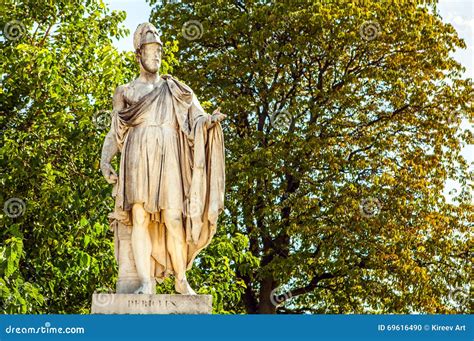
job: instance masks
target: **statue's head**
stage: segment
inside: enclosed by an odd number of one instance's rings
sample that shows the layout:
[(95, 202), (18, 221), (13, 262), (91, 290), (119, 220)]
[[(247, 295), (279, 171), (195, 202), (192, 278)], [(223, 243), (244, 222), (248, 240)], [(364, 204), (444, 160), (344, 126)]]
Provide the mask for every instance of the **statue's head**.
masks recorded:
[(135, 32), (133, 41), (137, 60), (140, 64), (142, 68), (151, 73), (155, 73), (159, 70), (161, 63), (162, 42), (161, 41), (156, 27), (150, 23), (146, 22), (139, 25)]

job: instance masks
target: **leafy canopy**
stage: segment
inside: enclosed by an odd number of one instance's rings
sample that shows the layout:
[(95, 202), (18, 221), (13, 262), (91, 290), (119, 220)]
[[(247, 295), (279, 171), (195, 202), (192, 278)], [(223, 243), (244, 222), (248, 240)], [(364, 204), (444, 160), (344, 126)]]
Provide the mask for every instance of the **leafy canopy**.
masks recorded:
[[(240, 309), (249, 313), (302, 312), (327, 313), (446, 313), (467, 312), (469, 287), (468, 227), (472, 219), (472, 194), (469, 186), (472, 176), (460, 152), (463, 145), (472, 141), (472, 131), (461, 131), (460, 125), (462, 118), (472, 118), (473, 81), (462, 76), (464, 69), (449, 54), (465, 45), (451, 25), (443, 23), (435, 8), (437, 2), (321, 1), (182, 1), (162, 2), (150, 0), (153, 9), (151, 20), (162, 30), (165, 38), (179, 40), (179, 63), (174, 73), (189, 83), (196, 92), (229, 115), (224, 125), (227, 154), (226, 215), (221, 221), (219, 234), (230, 238), (244, 234), (250, 240), (241, 251), (247, 258), (231, 258), (231, 267), (246, 286)], [(461, 189), (451, 204), (443, 195), (444, 183), (449, 178), (459, 181)]]

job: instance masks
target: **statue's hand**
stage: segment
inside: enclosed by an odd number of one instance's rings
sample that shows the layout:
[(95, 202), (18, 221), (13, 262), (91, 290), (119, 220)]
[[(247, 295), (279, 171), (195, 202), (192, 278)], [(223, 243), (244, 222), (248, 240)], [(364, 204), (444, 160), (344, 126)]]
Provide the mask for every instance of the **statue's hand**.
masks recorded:
[(105, 164), (101, 164), (101, 170), (104, 177), (109, 184), (114, 184), (117, 182), (118, 178), (118, 177), (115, 171), (111, 165), (110, 163), (103, 163)]
[(212, 127), (218, 122), (220, 122), (224, 120), (227, 116), (227, 115), (221, 113), (220, 111), (220, 107), (218, 107), (213, 113), (211, 117), (211, 122), (210, 127)]

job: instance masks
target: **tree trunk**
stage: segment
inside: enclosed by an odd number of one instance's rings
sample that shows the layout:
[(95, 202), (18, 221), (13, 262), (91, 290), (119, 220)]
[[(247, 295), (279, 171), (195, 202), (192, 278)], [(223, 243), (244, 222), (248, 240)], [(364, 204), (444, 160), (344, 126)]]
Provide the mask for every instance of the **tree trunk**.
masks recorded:
[(260, 283), (260, 290), (259, 299), (258, 314), (276, 314), (276, 306), (271, 302), (273, 301), (271, 297), (274, 286), (274, 282), (271, 276), (263, 279)]

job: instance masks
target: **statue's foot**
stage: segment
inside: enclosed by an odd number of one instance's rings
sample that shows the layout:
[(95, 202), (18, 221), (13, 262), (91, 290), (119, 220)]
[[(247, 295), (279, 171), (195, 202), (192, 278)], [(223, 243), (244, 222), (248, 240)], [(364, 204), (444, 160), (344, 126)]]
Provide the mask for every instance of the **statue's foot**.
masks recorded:
[(185, 295), (196, 295), (196, 293), (191, 287), (188, 282), (186, 278), (179, 280), (177, 277), (175, 280), (175, 290), (179, 293)]
[(152, 294), (152, 282), (149, 280), (145, 280), (147, 281), (141, 281), (140, 287), (134, 291), (134, 294)]

